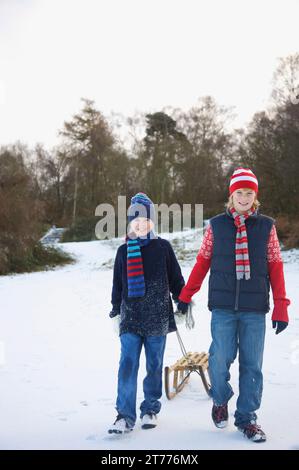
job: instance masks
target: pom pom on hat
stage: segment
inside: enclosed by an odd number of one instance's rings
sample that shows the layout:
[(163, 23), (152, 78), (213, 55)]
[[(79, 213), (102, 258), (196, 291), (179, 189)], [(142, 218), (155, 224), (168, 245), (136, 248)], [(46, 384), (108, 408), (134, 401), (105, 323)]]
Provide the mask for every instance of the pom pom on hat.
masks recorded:
[(128, 219), (130, 223), (133, 220), (138, 217), (144, 217), (151, 220), (155, 223), (155, 208), (153, 203), (149, 197), (144, 193), (140, 192), (131, 198), (131, 204), (128, 210)]

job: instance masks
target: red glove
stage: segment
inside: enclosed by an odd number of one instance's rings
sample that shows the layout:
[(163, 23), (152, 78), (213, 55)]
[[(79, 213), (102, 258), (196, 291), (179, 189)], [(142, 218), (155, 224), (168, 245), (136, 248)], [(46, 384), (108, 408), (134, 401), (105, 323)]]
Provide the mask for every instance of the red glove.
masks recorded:
[(280, 262), (268, 262), (268, 269), (270, 280), (271, 287), (273, 295), (274, 309), (272, 315), (272, 321), (279, 321), (288, 323), (289, 321), (287, 308), (290, 304), (290, 300), (286, 297), (285, 284), (283, 269), (283, 265), (282, 261)]

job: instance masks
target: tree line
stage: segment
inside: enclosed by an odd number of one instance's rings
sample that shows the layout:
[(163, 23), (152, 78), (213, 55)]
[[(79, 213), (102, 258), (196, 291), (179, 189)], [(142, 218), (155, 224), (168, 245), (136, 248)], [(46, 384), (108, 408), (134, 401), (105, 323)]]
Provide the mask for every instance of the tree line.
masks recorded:
[[(20, 142), (0, 147), (0, 274), (11, 272), (11, 259), (16, 256), (20, 259), (32, 251), (37, 241), (47, 228), (52, 225), (67, 227), (66, 240), (89, 240), (95, 237), (94, 230), (97, 220), (94, 214), (97, 205), (105, 202), (116, 206), (118, 195), (127, 195), (127, 200), (138, 191), (147, 192), (155, 203), (204, 204), (204, 216), (209, 217), (223, 209), (227, 196), (229, 177), (236, 166), (249, 166), (257, 175), (260, 187), (261, 210), (277, 219), (280, 235), (287, 247), (299, 246), (299, 53), (281, 59), (274, 76), (272, 97), (268, 109), (255, 114), (246, 128), (229, 130), (232, 110), (219, 105), (212, 97), (203, 97), (188, 111), (169, 108), (148, 114), (139, 114), (129, 118), (108, 119), (96, 107), (92, 100), (83, 99), (82, 110), (65, 123), (60, 131), (60, 144), (48, 152), (40, 143), (33, 149), (29, 149)], [(125, 129), (125, 140), (118, 130)]]

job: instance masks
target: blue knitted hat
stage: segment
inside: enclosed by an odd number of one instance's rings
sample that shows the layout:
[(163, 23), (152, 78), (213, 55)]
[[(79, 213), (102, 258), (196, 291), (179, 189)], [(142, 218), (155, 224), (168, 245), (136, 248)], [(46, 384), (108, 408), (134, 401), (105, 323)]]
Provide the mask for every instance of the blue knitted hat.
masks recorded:
[(128, 221), (130, 222), (138, 217), (144, 217), (151, 220), (155, 223), (155, 208), (153, 203), (149, 197), (144, 193), (140, 192), (131, 198), (131, 204), (128, 210)]

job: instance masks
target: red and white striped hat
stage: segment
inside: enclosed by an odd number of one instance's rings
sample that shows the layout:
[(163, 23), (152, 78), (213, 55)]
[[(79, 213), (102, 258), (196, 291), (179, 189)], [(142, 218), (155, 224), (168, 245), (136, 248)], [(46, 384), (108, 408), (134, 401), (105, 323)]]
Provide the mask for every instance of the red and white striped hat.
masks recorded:
[(257, 193), (258, 193), (258, 181), (256, 177), (252, 171), (248, 168), (237, 168), (233, 173), (230, 179), (229, 193), (232, 194), (235, 190), (243, 188), (249, 188), (253, 190)]

